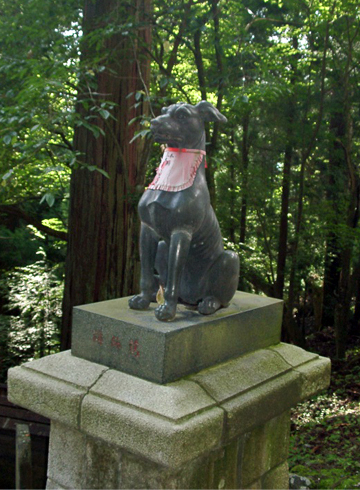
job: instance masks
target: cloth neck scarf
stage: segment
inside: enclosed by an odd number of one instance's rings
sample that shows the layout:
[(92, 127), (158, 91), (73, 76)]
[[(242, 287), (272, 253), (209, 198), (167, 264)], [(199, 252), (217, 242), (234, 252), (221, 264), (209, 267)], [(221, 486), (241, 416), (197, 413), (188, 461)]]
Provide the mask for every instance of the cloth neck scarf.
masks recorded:
[(160, 165), (157, 169), (156, 176), (148, 188), (154, 190), (162, 190), (172, 192), (180, 191), (192, 186), (198, 169), (206, 152), (202, 150), (192, 149), (166, 148), (163, 155)]

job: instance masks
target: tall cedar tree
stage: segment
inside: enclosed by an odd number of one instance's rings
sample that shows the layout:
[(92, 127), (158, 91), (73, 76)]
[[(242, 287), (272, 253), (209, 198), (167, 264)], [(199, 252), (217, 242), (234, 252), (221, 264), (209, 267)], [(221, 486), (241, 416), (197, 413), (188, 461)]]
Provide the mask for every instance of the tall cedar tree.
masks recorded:
[[(91, 70), (84, 69), (84, 78), (80, 80), (77, 109), (82, 121), (90, 121), (93, 126), (82, 124), (75, 128), (74, 146), (82, 163), (100, 170), (91, 171), (82, 164), (73, 171), (71, 178), (68, 252), (67, 256), (61, 344), (62, 349), (70, 348), (71, 341), (72, 310), (74, 306), (124, 296), (132, 293), (137, 289), (139, 262), (137, 242), (138, 234), (137, 199), (143, 188), (147, 155), (147, 150), (139, 138), (130, 144), (139, 123), (129, 124), (133, 119), (146, 113), (146, 102), (142, 103), (135, 94), (145, 91), (149, 80), (150, 63), (145, 54), (145, 46), (150, 43), (149, 17), (151, 5), (150, 0), (136, 0), (130, 4), (122, 0), (85, 0), (83, 26), (84, 37), (81, 62), (83, 67), (92, 66)], [(87, 83), (86, 76), (95, 76), (95, 88)], [(94, 69), (94, 53), (100, 69)], [(101, 106), (102, 101), (109, 101), (111, 105)], [(129, 29), (120, 29), (127, 24)], [(96, 118), (88, 118), (97, 114)]]

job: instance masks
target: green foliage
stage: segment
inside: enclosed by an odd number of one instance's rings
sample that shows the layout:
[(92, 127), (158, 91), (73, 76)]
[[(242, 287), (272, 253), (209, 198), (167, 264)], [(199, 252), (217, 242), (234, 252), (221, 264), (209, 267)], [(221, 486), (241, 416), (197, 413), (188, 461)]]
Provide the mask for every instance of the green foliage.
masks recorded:
[[(80, 164), (86, 167), (86, 163), (80, 163), (79, 154), (73, 149), (72, 142), (74, 127), (82, 125), (88, 128), (97, 137), (105, 131), (95, 123), (99, 116), (105, 120), (111, 117), (111, 103), (104, 101), (95, 102), (92, 87), (93, 67), (80, 67), (80, 49), (82, 6), (78, 0), (65, 0), (57, 2), (34, 0), (16, 0), (12, 2), (1, 2), (0, 39), (2, 54), (0, 61), (0, 82), (1, 86), (0, 111), (0, 204), (12, 204), (37, 197), (51, 208), (57, 200), (67, 199), (70, 169)], [(83, 118), (75, 108), (77, 93), (83, 89), (85, 94), (81, 104), (92, 104), (92, 114)], [(84, 70), (84, 87), (78, 84)]]
[[(144, 55), (152, 58), (152, 85), (130, 94), (136, 106), (148, 101), (154, 116), (162, 105), (180, 101), (195, 103), (205, 97), (228, 117), (228, 125), (207, 127), (209, 183), (227, 248), (237, 251), (241, 259), (241, 289), (273, 295), (279, 261), (280, 226), (285, 184), (290, 184), (285, 218), (287, 226), (284, 297), (294, 291), (289, 311), (297, 311), (298, 327), (309, 333), (316, 303), (325, 278), (324, 259), (327, 253), (338, 269), (349, 251), (348, 278), (351, 313), (356, 305), (359, 248), (358, 205), (360, 146), (359, 75), (360, 57), (358, 0), (324, 1), (239, 0), (153, 1), (152, 46), (143, 46)], [(108, 124), (113, 117), (114, 105), (97, 88), (97, 76), (122, 60), (113, 60), (111, 49), (104, 54), (104, 40), (127, 38), (138, 47), (137, 21), (121, 4), (111, 20), (100, 18), (96, 29), (81, 28), (83, 4), (76, 0), (0, 0), (0, 205), (19, 205), (31, 210), (43, 224), (64, 232), (66, 225), (70, 172), (78, 164), (93, 172), (98, 167), (81, 162), (83, 156), (72, 149), (73, 129), (82, 126), (97, 138), (108, 135)], [(8, 367), (58, 350), (64, 243), (47, 237), (43, 232), (5, 220), (0, 229), (0, 267), (9, 271), (2, 278), (3, 301), (0, 319), (1, 382)], [(346, 370), (335, 369), (331, 389), (297, 408), (293, 413), (290, 459), (290, 471), (312, 478), (314, 488), (359, 488), (359, 352), (354, 350), (348, 355)], [(160, 150), (155, 147), (146, 171), (148, 184), (159, 161)], [(149, 118), (144, 118), (132, 141), (149, 136)], [(40, 245), (47, 252), (36, 262), (33, 258)], [(334, 296), (340, 308), (343, 303), (336, 290)], [(353, 196), (356, 201), (353, 216), (350, 210)], [(285, 175), (286, 161), (290, 161), (289, 175)], [(329, 253), (330, 236), (336, 245)]]
[(6, 369), (22, 362), (53, 353), (59, 349), (59, 332), (61, 316), (61, 306), (63, 290), (63, 281), (61, 275), (59, 278), (59, 267), (50, 265), (43, 250), (39, 250), (40, 259), (34, 263), (22, 268), (18, 268), (6, 274), (0, 284), (2, 299), (6, 306), (6, 314), (0, 315), (0, 322), (1, 378), (3, 382), (6, 377)]
[(2, 47), (2, 55), (0, 61), (1, 96), (0, 101), (0, 139), (3, 143), (0, 147), (0, 177), (1, 175), (0, 198), (2, 203), (12, 203), (34, 196), (43, 197), (51, 208), (56, 197), (62, 199), (69, 177), (68, 166), (72, 163), (74, 156), (71, 146), (73, 110), (76, 91), (76, 60), (79, 55), (78, 49), (79, 19), (80, 11), (77, 1), (47, 2), (18, 0), (14, 2), (1, 2), (0, 40)]
[[(360, 58), (358, 17), (360, 9), (356, 0), (297, 2), (255, 0), (155, 1), (151, 17), (152, 43), (144, 46), (136, 35), (142, 26), (125, 3), (119, 2), (111, 18), (98, 17), (95, 26), (81, 25), (83, 4), (77, 0), (48, 1), (38, 0), (1, 1), (0, 40), (2, 48), (0, 63), (0, 204), (22, 204), (35, 200), (41, 203), (40, 221), (57, 218), (66, 223), (70, 170), (80, 164), (92, 172), (99, 169), (82, 161), (84, 157), (72, 149), (73, 128), (84, 127), (95, 137), (109, 137), (109, 122), (113, 118), (114, 104), (106, 94), (98, 93), (97, 80), (105, 70), (112, 70), (121, 61), (113, 58), (111, 49), (104, 51), (104, 41), (126, 39), (152, 60), (152, 83), (130, 94), (136, 106), (147, 102), (154, 116), (162, 105), (177, 101), (198, 102), (202, 97), (216, 105), (228, 118), (228, 125), (207, 127), (210, 190), (227, 246), (239, 251), (241, 258), (241, 287), (247, 290), (273, 295), (279, 274), (281, 229), (280, 225), (286, 182), (289, 186), (286, 220), (284, 275), (284, 298), (290, 297), (289, 311), (315, 308), (307, 291), (309, 277), (317, 277), (319, 289), (325, 276), (324, 257), (344, 262), (344, 254), (349, 255), (348, 280), (350, 291), (343, 294), (354, 303), (359, 236), (357, 209), (359, 170), (360, 143), (358, 66)], [(15, 264), (20, 253), (29, 261), (30, 253), (20, 242), (12, 251), (9, 246), (19, 234), (26, 239), (28, 232), (2, 228), (4, 246), (0, 259)], [(149, 117), (144, 117), (132, 140), (149, 137)], [(158, 149), (154, 148), (146, 173), (148, 183), (159, 160)], [(335, 290), (335, 304), (344, 304)], [(61, 248), (62, 244), (51, 242), (49, 248)], [(289, 174), (285, 176), (286, 161), (290, 162)], [(328, 251), (330, 238), (334, 243), (334, 250)], [(45, 206), (52, 212), (46, 215), (43, 210)], [(130, 124), (139, 123), (134, 117)]]
[(332, 377), (331, 388), (308, 401), (297, 406), (292, 415), (292, 432), (290, 442), (290, 453), (289, 464), (291, 472), (310, 478), (313, 483), (312, 488), (323, 489), (335, 488), (351, 489), (360, 487), (360, 466), (357, 455), (360, 449), (359, 406), (360, 391), (358, 382), (360, 373), (359, 360), (359, 347), (348, 351), (346, 361), (335, 366)]
[(0, 226), (0, 239), (1, 243), (0, 254), (0, 260), (1, 268), (5, 269), (5, 267), (9, 270), (21, 264), (22, 265), (30, 263), (33, 259), (38, 249), (38, 243), (32, 240), (32, 234), (29, 228), (21, 227), (17, 228), (13, 231), (4, 226)]

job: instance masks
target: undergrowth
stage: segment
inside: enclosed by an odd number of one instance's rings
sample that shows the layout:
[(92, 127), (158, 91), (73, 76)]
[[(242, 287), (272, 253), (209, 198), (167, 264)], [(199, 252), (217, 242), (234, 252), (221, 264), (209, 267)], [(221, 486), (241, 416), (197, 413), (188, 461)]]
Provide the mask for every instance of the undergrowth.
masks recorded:
[(292, 413), (292, 426), (290, 442), (290, 455), (289, 460), (290, 472), (309, 478), (312, 482), (311, 489), (353, 489), (360, 488), (360, 403), (360, 345), (348, 349), (346, 360), (332, 362), (332, 376), (330, 388), (315, 397), (297, 406)]

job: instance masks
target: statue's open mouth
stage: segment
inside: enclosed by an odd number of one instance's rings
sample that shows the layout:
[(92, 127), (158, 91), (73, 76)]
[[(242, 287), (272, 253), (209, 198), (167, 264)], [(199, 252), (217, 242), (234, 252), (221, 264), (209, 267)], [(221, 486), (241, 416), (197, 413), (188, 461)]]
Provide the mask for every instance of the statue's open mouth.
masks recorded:
[(168, 133), (156, 132), (154, 132), (153, 135), (154, 140), (157, 142), (179, 142), (183, 139), (181, 137), (172, 135)]

